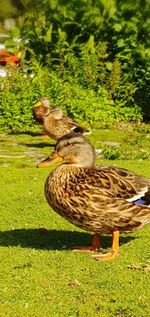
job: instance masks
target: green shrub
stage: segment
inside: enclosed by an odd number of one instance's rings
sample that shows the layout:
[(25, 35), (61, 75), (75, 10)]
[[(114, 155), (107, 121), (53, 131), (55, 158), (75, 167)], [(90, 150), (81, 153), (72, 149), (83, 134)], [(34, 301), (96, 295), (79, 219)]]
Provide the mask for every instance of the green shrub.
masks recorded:
[(35, 122), (32, 115), (32, 106), (38, 101), (41, 96), (48, 96), (51, 102), (54, 106), (58, 105), (70, 116), (80, 123), (97, 127), (104, 127), (112, 125), (116, 121), (131, 121), (136, 122), (141, 120), (142, 116), (138, 107), (125, 107), (114, 102), (109, 96), (108, 92), (105, 88), (100, 86), (97, 91), (91, 88), (84, 87), (73, 79), (75, 78), (68, 75), (68, 81), (55, 71), (50, 71), (47, 67), (42, 67), (33, 59), (29, 66), (28, 64), (22, 64), (20, 68), (8, 70), (10, 75), (5, 78), (1, 79), (1, 88), (3, 86), (0, 96), (0, 123), (4, 130), (9, 130), (15, 132), (21, 132), (31, 130), (38, 130), (38, 126)]
[(36, 55), (36, 59), (43, 65), (57, 71), (68, 80), (68, 77), (73, 76), (75, 80), (78, 84), (96, 91), (101, 87), (107, 89), (110, 98), (118, 103), (131, 108), (135, 106), (142, 108), (143, 115), (145, 120), (150, 120), (150, 114), (149, 102), (150, 94), (149, 88), (150, 68), (149, 37), (150, 24), (149, 26), (149, 0), (128, 1), (124, 0), (120, 1), (111, 0), (107, 1), (99, 0), (83, 0), (79, 1), (75, 0), (70, 1), (56, 0), (44, 1), (44, 3), (37, 1), (33, 4), (31, 0), (24, 0), (24, 6), (26, 9), (26, 16), (21, 27), (19, 28), (21, 37), (27, 50), (26, 58), (30, 59), (31, 48)]
[[(12, 130), (20, 129), (27, 129), (32, 126), (36, 127), (32, 117), (32, 104), (42, 95), (48, 95), (52, 102), (61, 106), (64, 111), (79, 121), (85, 121), (95, 127), (113, 125), (114, 121), (130, 121), (135, 122), (143, 120), (150, 121), (150, 109), (149, 104), (150, 92), (149, 88), (150, 68), (149, 37), (149, 0), (130, 1), (100, 0), (71, 0), (51, 0), (39, 1), (23, 0), (20, 9), (23, 15), (18, 21), (18, 27), (12, 31), (14, 37), (22, 37), (22, 54), (27, 63), (17, 70), (10, 77), (3, 80), (5, 87), (0, 96), (1, 103), (0, 108), (2, 115), (0, 120), (3, 126), (8, 127)], [(11, 46), (10, 39), (5, 45)], [(33, 79), (30, 74), (34, 75)]]
[(117, 147), (105, 146), (102, 152), (102, 153), (106, 159), (110, 160), (114, 160), (120, 157), (121, 156), (121, 152), (119, 148)]

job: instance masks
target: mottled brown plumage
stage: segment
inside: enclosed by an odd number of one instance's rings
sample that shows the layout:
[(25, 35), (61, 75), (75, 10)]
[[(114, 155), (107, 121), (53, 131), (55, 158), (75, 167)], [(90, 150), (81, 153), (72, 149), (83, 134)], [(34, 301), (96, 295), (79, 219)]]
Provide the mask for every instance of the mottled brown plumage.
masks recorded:
[[(46, 198), (50, 206), (60, 215), (72, 223), (76, 226), (85, 230), (93, 232), (97, 235), (121, 232), (128, 232), (142, 227), (146, 224), (150, 222), (150, 209), (148, 205), (144, 205), (144, 202), (150, 205), (150, 180), (142, 176), (139, 176), (125, 169), (119, 168), (113, 166), (95, 165), (95, 153), (94, 149), (91, 145), (82, 135), (72, 133), (65, 136), (58, 141), (52, 154), (44, 161), (39, 164), (39, 167), (48, 165), (52, 162), (58, 160), (64, 163), (52, 171), (47, 178), (45, 185), (45, 192)], [(114, 257), (118, 251), (115, 246), (107, 259)], [(143, 205), (138, 205), (134, 202), (142, 197), (143, 199)], [(97, 255), (96, 259), (102, 259), (106, 256)], [(119, 235), (118, 233), (117, 240)]]
[(83, 133), (87, 130), (80, 126), (74, 121), (66, 115), (63, 112), (59, 107), (54, 108), (50, 106), (50, 105), (49, 101), (47, 97), (42, 97), (38, 103), (34, 106), (33, 111), (33, 115), (37, 122), (44, 126), (43, 127), (45, 134), (52, 138), (52, 139), (57, 140), (64, 135), (70, 133), (71, 131)]

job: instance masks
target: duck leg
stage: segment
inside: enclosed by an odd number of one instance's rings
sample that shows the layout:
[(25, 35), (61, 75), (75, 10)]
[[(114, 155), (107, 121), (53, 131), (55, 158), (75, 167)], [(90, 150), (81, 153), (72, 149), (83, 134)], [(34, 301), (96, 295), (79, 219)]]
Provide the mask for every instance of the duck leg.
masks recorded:
[(42, 136), (43, 139), (49, 139), (50, 138), (49, 135), (45, 130), (46, 129), (43, 129)]
[(94, 234), (92, 242), (92, 245), (90, 246), (81, 247), (83, 246), (74, 247), (76, 248), (72, 250), (74, 251), (77, 252), (92, 252), (98, 250), (96, 249), (100, 249), (100, 234), (96, 234), (98, 233)]
[(119, 231), (113, 231), (112, 236), (112, 247), (111, 252), (104, 254), (96, 255), (92, 255), (93, 258), (95, 258), (95, 260), (110, 260), (114, 258), (118, 255), (119, 249)]

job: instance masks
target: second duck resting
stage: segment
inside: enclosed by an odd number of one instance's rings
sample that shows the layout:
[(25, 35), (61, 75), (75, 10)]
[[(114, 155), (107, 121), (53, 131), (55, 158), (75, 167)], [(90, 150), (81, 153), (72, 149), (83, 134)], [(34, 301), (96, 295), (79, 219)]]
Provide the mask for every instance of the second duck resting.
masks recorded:
[(106, 254), (99, 254), (91, 255), (97, 260), (108, 260), (113, 258), (118, 255), (119, 247), (119, 233), (125, 232), (126, 233), (131, 232), (136, 229), (140, 229), (146, 224), (150, 223), (150, 209), (148, 205), (150, 204), (150, 180), (145, 177), (137, 175), (125, 169), (113, 166), (101, 165), (95, 165), (95, 151), (93, 147), (85, 137), (80, 134), (71, 133), (58, 140), (54, 150), (47, 159), (38, 164), (38, 167), (44, 167), (48, 166), (54, 162), (58, 162), (62, 164), (52, 171), (48, 176), (45, 185), (45, 195), (49, 204), (57, 213), (76, 226), (83, 229), (94, 233), (93, 241), (91, 246), (78, 248), (78, 250), (87, 251), (93, 251), (100, 248), (100, 234), (112, 234), (113, 239), (111, 252)]
[(37, 102), (34, 106), (33, 111), (33, 115), (37, 122), (44, 126), (43, 127), (45, 135), (46, 135), (55, 140), (57, 140), (61, 137), (73, 131), (76, 133), (90, 133), (87, 130), (79, 125), (72, 119), (65, 114), (63, 112), (59, 107), (54, 108), (50, 106), (50, 103), (48, 98), (46, 97), (42, 97), (39, 102)]

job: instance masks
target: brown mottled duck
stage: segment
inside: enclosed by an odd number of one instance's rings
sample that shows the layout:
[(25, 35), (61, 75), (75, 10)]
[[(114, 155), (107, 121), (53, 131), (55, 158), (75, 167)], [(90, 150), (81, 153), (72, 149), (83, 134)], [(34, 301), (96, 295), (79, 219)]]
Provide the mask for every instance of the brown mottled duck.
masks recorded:
[(38, 168), (48, 166), (54, 162), (61, 162), (61, 164), (49, 174), (45, 184), (45, 195), (49, 204), (57, 213), (76, 226), (83, 229), (94, 233), (92, 245), (87, 247), (79, 247), (79, 250), (88, 251), (93, 251), (100, 248), (100, 234), (112, 234), (112, 248), (110, 253), (104, 254), (99, 253), (92, 255), (95, 259), (100, 260), (111, 259), (118, 255), (119, 247), (119, 233), (126, 233), (131, 232), (136, 229), (140, 229), (146, 224), (150, 223), (150, 209), (148, 205), (150, 204), (150, 179), (135, 174), (125, 169), (107, 165), (95, 165), (95, 151), (93, 147), (85, 137), (80, 134), (71, 133), (59, 139), (54, 150), (47, 159), (38, 164)]
[(50, 106), (49, 99), (46, 97), (42, 97), (39, 102), (37, 102), (34, 106), (33, 111), (33, 115), (37, 122), (38, 121), (42, 126), (43, 124), (44, 133), (54, 140), (58, 140), (61, 137), (73, 131), (77, 133), (84, 133), (88, 132), (88, 131), (79, 125), (65, 114), (63, 112), (59, 107), (54, 108)]

